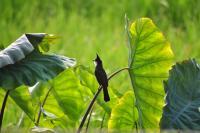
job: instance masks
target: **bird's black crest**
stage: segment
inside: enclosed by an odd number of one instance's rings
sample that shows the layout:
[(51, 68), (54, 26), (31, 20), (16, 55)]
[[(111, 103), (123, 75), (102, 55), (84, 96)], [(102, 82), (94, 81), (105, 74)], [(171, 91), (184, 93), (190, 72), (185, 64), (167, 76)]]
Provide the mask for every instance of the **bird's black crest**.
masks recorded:
[(95, 60), (97, 63), (102, 63), (102, 62), (99, 56), (98, 55), (99, 54), (95, 54), (97, 55)]

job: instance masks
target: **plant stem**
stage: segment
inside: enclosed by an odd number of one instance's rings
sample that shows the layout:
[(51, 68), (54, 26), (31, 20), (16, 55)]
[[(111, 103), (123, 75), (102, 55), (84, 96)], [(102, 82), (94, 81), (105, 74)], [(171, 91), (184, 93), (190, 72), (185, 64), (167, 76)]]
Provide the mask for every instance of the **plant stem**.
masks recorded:
[(37, 126), (39, 126), (40, 119), (42, 111), (42, 109), (44, 106), (48, 97), (50, 92), (52, 88), (53, 87), (51, 87), (46, 94), (44, 99), (41, 105), (40, 106), (40, 110), (39, 111), (37, 120), (35, 124)]
[[(77, 133), (80, 133), (85, 122), (85, 120), (86, 120), (89, 113), (95, 101), (102, 89), (102, 86), (99, 86), (99, 87), (93, 98), (88, 107), (86, 111), (85, 115), (84, 115), (82, 120), (77, 131)], [(123, 67), (125, 68), (122, 68), (113, 73), (108, 77), (108, 81), (113, 77), (119, 73), (120, 72), (124, 70), (128, 70), (130, 68), (127, 67)]]
[(88, 120), (86, 127), (86, 131), (85, 132), (87, 133), (90, 122), (92, 113), (94, 108), (94, 106), (93, 106), (90, 112)]
[(8, 89), (4, 97), (4, 100), (3, 101), (1, 110), (0, 115), (0, 131), (1, 133), (2, 124), (4, 112), (6, 104), (8, 97), (10, 91)]
[(137, 122), (135, 122), (136, 133), (138, 133), (138, 131)]

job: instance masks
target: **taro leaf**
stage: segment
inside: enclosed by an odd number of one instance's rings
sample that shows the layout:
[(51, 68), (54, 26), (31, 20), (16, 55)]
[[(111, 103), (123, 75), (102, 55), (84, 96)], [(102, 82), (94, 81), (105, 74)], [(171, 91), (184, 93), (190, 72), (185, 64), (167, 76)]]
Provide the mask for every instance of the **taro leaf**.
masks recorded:
[[(27, 87), (23, 86), (20, 87), (16, 89), (18, 90), (11, 90), (9, 94), (10, 95), (12, 95), (7, 99), (6, 106), (4, 114), (4, 118), (3, 127), (9, 127), (9, 125), (15, 125), (19, 126), (21, 125), (19, 121), (21, 121), (20, 118), (22, 111), (21, 113), (21, 109), (25, 111), (26, 111), (26, 119), (27, 117), (26, 121), (27, 123), (22, 125), (26, 125), (28, 129), (30, 126), (30, 122), (34, 121), (33, 120), (33, 113), (35, 108), (33, 108), (31, 102), (29, 102), (30, 100), (29, 93)], [(0, 88), (0, 108), (1, 106), (1, 105), (5, 95), (5, 92), (3, 88)], [(17, 98), (18, 99), (17, 101), (13, 101), (13, 98)], [(16, 107), (16, 104), (18, 104), (18, 107)], [(23, 124), (25, 120), (23, 119)]]
[[(140, 128), (148, 128), (150, 129), (159, 127), (159, 121), (162, 114), (162, 107), (164, 102), (163, 97), (164, 99), (163, 81), (168, 75), (168, 71), (171, 67), (172, 63), (173, 54), (169, 43), (160, 31), (149, 18), (141, 18), (134, 22), (130, 27), (130, 31), (127, 29), (128, 37), (129, 59), (129, 68), (130, 66), (129, 72), (136, 100), (136, 106), (138, 110), (139, 116), (139, 121)], [(126, 27), (127, 28), (127, 24)]]
[(23, 35), (10, 45), (6, 48), (4, 50), (0, 51), (0, 68), (1, 68), (8, 65), (13, 64), (18, 61), (22, 60), (24, 58), (29, 54), (36, 49), (38, 49), (38, 46), (42, 41), (45, 36), (48, 36), (48, 34), (40, 33), (42, 34), (25, 34)]
[[(41, 115), (40, 121), (39, 125), (45, 127), (54, 128), (58, 126), (63, 128), (66, 129), (74, 128), (78, 118), (79, 118), (82, 111), (78, 112), (78, 110), (84, 108), (84, 104), (85, 100), (83, 99), (88, 95), (84, 95), (85, 91), (84, 88), (80, 88), (78, 80), (73, 73), (74, 72), (70, 69), (62, 72), (48, 84), (41, 82), (32, 88), (31, 87), (32, 93), (31, 91), (33, 101), (35, 105), (38, 105), (39, 103), (43, 103), (44, 99), (46, 99), (44, 105), (42, 109), (43, 115)], [(74, 97), (73, 93), (74, 94), (80, 94), (78, 97), (80, 98)], [(77, 103), (81, 103), (82, 105), (78, 104), (78, 106)], [(49, 91), (50, 88), (50, 93)]]
[(50, 87), (49, 83), (47, 82), (37, 82), (34, 86), (30, 87), (29, 86), (29, 90), (31, 94), (32, 103), (36, 105), (42, 104), (41, 103), (42, 101), (41, 100), (45, 99), (45, 95)]
[(79, 120), (83, 111), (85, 107), (86, 98), (84, 101), (84, 97), (86, 97), (85, 93), (87, 92), (80, 84), (78, 79), (74, 73), (73, 70), (69, 69), (60, 74), (55, 78), (53, 80), (52, 93), (54, 96), (63, 112), (72, 120), (75, 121)]
[(129, 132), (136, 128), (136, 124), (138, 119), (138, 112), (136, 107), (135, 106), (135, 100), (134, 95), (132, 91), (128, 91), (121, 97), (117, 105), (112, 109), (111, 116), (109, 120), (108, 127), (109, 132)]
[(2, 68), (0, 68), (0, 84), (2, 88), (7, 89), (13, 89), (23, 84), (30, 86), (32, 86), (39, 81), (45, 81), (49, 80), (54, 77), (68, 67), (73, 66), (75, 61), (69, 58), (56, 55), (43, 55), (35, 51), (30, 54), (26, 56), (26, 58), (12, 65), (8, 65)]
[(0, 51), (0, 87), (9, 90), (9, 89), (13, 89), (19, 86), (25, 84), (23, 85), (33, 86), (36, 82), (41, 81), (45, 81), (50, 79), (54, 77), (61, 72), (67, 67), (72, 66), (76, 63), (74, 60), (63, 56), (55, 55), (46, 55), (42, 54), (39, 50), (40, 45), (42, 45), (42, 50), (47, 51), (43, 45), (44, 44), (50, 44), (55, 38), (56, 37), (46, 34), (42, 33), (40, 34), (26, 34), (22, 36), (4, 50)]
[(18, 106), (27, 114), (32, 121), (34, 120), (34, 117), (35, 109), (30, 101), (31, 101), (31, 99), (29, 91), (27, 87), (25, 86), (21, 86), (15, 89), (16, 90), (11, 90), (9, 94), (9, 95)]
[(172, 70), (170, 70), (168, 80), (164, 82), (165, 87), (166, 99), (166, 104), (164, 108), (163, 109), (163, 114), (161, 119), (160, 126), (163, 129), (173, 129), (194, 130), (200, 130), (200, 113), (199, 109), (200, 105), (200, 68), (199, 66), (194, 59), (190, 59), (177, 64), (173, 66)]
[[(40, 44), (41, 46), (44, 42), (46, 44), (50, 44), (55, 38), (56, 37), (46, 34), (41, 33), (43, 34), (26, 34), (21, 37), (5, 49), (0, 52), (0, 87), (1, 87), (6, 90), (12, 90), (22, 85), (25, 85), (32, 86), (36, 83), (40, 81), (46, 81), (51, 79), (67, 68), (74, 65), (75, 61), (72, 59), (63, 56), (55, 55), (48, 55), (42, 54), (39, 50)], [(31, 101), (26, 99), (29, 97), (23, 97), (24, 95), (28, 96), (27, 94), (22, 91), (14, 90), (10, 95), (13, 99), (25, 112), (33, 121), (33, 111), (30, 106), (29, 107)], [(47, 51), (44, 46), (40, 49), (44, 49), (44, 51)]]
[[(72, 121), (68, 118), (65, 115), (55, 98), (52, 91), (52, 87), (51, 84), (44, 82), (39, 82), (41, 83), (36, 83), (38, 84), (31, 88), (30, 87), (32, 100), (34, 105), (38, 106), (38, 109), (39, 109), (39, 106), (37, 105), (41, 105), (44, 101), (45, 99), (45, 103), (43, 107), (42, 106), (42, 111), (43, 115), (41, 115), (40, 119), (39, 126), (42, 127), (54, 128), (58, 126), (64, 128), (64, 129), (73, 127), (75, 126), (75, 122)], [(39, 113), (35, 113), (36, 115)], [(36, 118), (38, 117), (37, 115)]]

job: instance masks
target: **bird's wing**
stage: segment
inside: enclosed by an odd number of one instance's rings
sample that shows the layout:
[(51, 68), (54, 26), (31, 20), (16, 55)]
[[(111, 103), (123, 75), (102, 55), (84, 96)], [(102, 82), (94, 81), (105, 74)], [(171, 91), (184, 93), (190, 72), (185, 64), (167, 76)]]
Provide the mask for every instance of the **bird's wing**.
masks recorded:
[(102, 86), (107, 88), (108, 84), (107, 76), (104, 70), (102, 69), (98, 71), (95, 71), (95, 75), (99, 84), (102, 85)]

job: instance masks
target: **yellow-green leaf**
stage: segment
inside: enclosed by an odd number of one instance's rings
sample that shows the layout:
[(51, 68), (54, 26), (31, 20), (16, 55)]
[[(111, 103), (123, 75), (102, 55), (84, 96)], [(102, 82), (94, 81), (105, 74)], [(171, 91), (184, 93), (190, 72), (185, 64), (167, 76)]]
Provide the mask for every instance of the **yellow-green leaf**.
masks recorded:
[(45, 35), (42, 40), (39, 44), (39, 50), (42, 52), (48, 52), (50, 50), (50, 46), (58, 37), (58, 36), (51, 34), (45, 34)]
[(79, 81), (74, 72), (70, 69), (68, 69), (57, 76), (53, 81), (53, 85), (52, 92), (59, 105), (62, 110), (71, 120), (76, 121), (80, 119), (81, 115), (81, 114), (84, 110), (86, 101), (86, 98), (84, 101), (85, 92), (87, 92), (87, 90), (83, 90), (85, 89), (80, 85)]
[(129, 68), (130, 66), (129, 72), (136, 100), (136, 106), (138, 110), (139, 114), (139, 122), (140, 128), (146, 128), (150, 129), (159, 127), (159, 122), (162, 112), (162, 107), (164, 103), (164, 97), (163, 80), (168, 77), (168, 71), (172, 65), (173, 53), (170, 47), (170, 43), (166, 39), (162, 33), (149, 18), (142, 18), (135, 21), (131, 26), (129, 32), (127, 30), (129, 43), (128, 42), (129, 52)]
[(32, 104), (31, 97), (30, 93), (27, 86), (21, 86), (15, 89), (10, 91), (9, 95), (18, 106), (27, 114), (32, 121), (34, 121), (34, 117), (35, 109)]
[(132, 131), (133, 132), (136, 125), (135, 125), (138, 119), (138, 112), (136, 107), (135, 106), (135, 100), (134, 95), (132, 91), (129, 91), (125, 93), (122, 98), (121, 97), (117, 105), (112, 109), (111, 116), (109, 120), (108, 127), (109, 132), (128, 132)]

